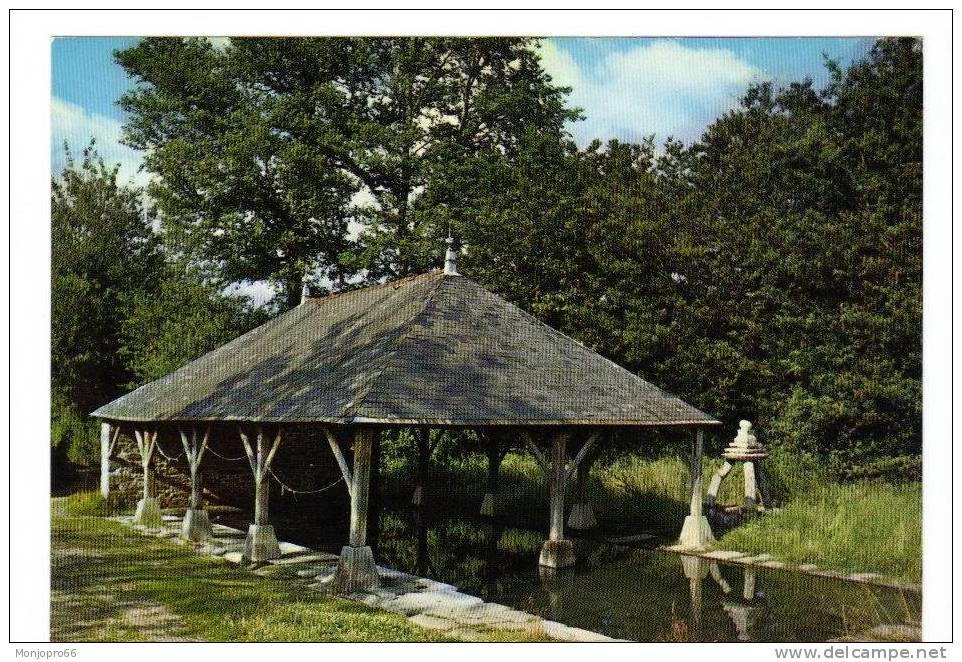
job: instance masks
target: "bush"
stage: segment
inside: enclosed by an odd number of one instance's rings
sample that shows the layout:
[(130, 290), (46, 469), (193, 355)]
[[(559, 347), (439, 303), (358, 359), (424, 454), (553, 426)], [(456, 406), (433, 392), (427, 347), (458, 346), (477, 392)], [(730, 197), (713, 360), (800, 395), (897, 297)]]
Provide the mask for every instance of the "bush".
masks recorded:
[[(74, 407), (55, 394), (52, 402), (51, 425), (51, 443), (54, 460), (61, 459), (77, 465), (91, 466), (99, 463), (99, 426), (97, 422), (84, 416)], [(65, 462), (52, 462), (52, 468), (55, 472), (54, 480), (67, 478), (56, 474), (58, 464), (62, 465), (63, 470), (67, 470)]]
[(119, 513), (120, 509), (116, 495), (112, 494), (106, 499), (97, 491), (85, 491), (72, 494), (64, 498), (60, 504), (60, 513), (69, 516), (109, 516)]

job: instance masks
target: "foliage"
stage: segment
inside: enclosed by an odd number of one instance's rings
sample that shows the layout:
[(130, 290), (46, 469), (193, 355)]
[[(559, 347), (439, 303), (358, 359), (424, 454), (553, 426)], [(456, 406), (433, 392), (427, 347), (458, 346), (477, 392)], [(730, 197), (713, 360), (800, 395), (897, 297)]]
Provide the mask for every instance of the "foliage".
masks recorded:
[(604, 355), (720, 418), (731, 431), (742, 417), (754, 421), (768, 445), (787, 447), (803, 461), (825, 464), (839, 475), (855, 475), (862, 465), (919, 455), (921, 438), (921, 51), (915, 39), (880, 40), (866, 58), (845, 71), (828, 62), (834, 79), (823, 91), (804, 80), (776, 90), (770, 83), (751, 87), (739, 107), (712, 123), (698, 142), (688, 146), (669, 140), (659, 152), (652, 143), (592, 145), (582, 149), (542, 136), (524, 137), (513, 160), (482, 152), (449, 168), (444, 186), (461, 194), (458, 231), (466, 246), (461, 270)]
[[(562, 90), (550, 85), (526, 39), (368, 38), (233, 38), (225, 49), (216, 49), (205, 39), (150, 38), (116, 54), (116, 59), (140, 84), (120, 100), (130, 115), (125, 134), (129, 145), (146, 150), (145, 167), (162, 176), (150, 188), (164, 214), (164, 229), (168, 242), (186, 252), (224, 284), (240, 280), (276, 280), (284, 286), (287, 307), (297, 304), (303, 270), (309, 266), (321, 279), (345, 287), (346, 279), (362, 268), (370, 279), (422, 270), (436, 259), (437, 243), (422, 241), (425, 232), (438, 233), (416, 201), (445, 172), (448, 165), (477, 150), (510, 150), (526, 126), (560, 134), (563, 121), (576, 115), (563, 107)], [(361, 233), (356, 246), (348, 242), (347, 221), (358, 223)]]
[(104, 498), (99, 491), (82, 491), (73, 493), (68, 496), (58, 499), (57, 514), (75, 517), (87, 516), (96, 517), (105, 517), (120, 514), (112, 494), (110, 498)]
[(82, 415), (119, 394), (119, 386), (128, 381), (130, 373), (116, 350), (119, 343), (117, 312), (124, 294), (140, 290), (162, 263), (158, 243), (152, 233), (140, 199), (141, 192), (133, 187), (118, 185), (116, 179), (119, 166), (109, 167), (99, 158), (92, 143), (84, 149), (79, 164), (69, 153), (64, 170), (52, 183), (52, 302), (51, 375), (53, 388)]
[(122, 323), (123, 344), (119, 350), (136, 378), (131, 388), (161, 377), (265, 321), (268, 317), (263, 309), (253, 309), (247, 301), (231, 296), (227, 296), (198, 280), (183, 276), (174, 275), (158, 284), (156, 293), (135, 292), (126, 300), (127, 314)]
[(143, 207), (141, 189), (116, 183), (119, 166), (106, 166), (90, 143), (78, 163), (69, 153), (64, 170), (52, 182), (52, 260), (51, 423), (52, 469), (55, 482), (65, 478), (71, 464), (91, 464), (99, 455), (98, 423), (87, 418), (90, 412), (127, 390), (165, 374), (267, 319), (264, 310), (253, 310), (246, 299), (227, 296), (180, 266), (152, 230), (153, 211)]

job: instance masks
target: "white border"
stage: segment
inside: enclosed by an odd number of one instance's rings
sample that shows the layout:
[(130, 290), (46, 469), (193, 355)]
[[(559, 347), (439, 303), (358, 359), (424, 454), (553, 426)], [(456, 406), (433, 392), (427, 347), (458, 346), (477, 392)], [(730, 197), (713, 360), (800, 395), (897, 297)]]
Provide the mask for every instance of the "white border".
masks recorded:
[[(11, 592), (12, 639), (41, 641), (48, 636), (49, 539), (47, 430), (49, 415), (49, 166), (50, 38), (56, 35), (391, 34), (727, 36), (801, 36), (906, 34), (923, 36), (925, 52), (925, 415), (925, 525), (924, 558), (925, 567), (924, 622), (926, 639), (946, 640), (952, 635), (949, 611), (950, 513), (951, 372), (950, 355), (950, 181), (950, 16), (945, 13), (910, 11), (701, 11), (422, 11), (400, 10), (354, 11), (119, 11), (15, 11), (11, 14), (12, 106), (10, 110), (12, 163), (11, 183), (12, 295), (11, 361), (12, 399), (11, 443), (15, 470), (10, 474), (5, 455), (0, 461), (10, 476), (14, 502)], [(146, 661), (170, 654), (164, 647), (86, 645), (77, 648), (104, 660), (128, 658), (133, 650)], [(706, 647), (647, 645), (644, 650), (634, 646), (606, 647), (605, 654), (635, 656), (643, 650), (667, 659), (709, 651)], [(414, 653), (420, 657), (446, 655), (446, 646), (377, 648), (377, 655)], [(773, 659), (772, 645), (737, 646), (738, 655), (745, 659)], [(503, 648), (461, 646), (460, 654), (484, 656), (503, 652)], [(230, 647), (229, 655), (245, 657), (260, 647)], [(197, 652), (218, 655), (229, 652), (223, 646), (208, 645)], [(279, 645), (287, 655), (301, 655), (306, 651)], [(166, 6), (189, 7), (191, 3), (173, 1)], [(345, 648), (333, 648), (334, 654), (353, 654)], [(6, 517), (7, 493), (2, 490), (3, 512)], [(569, 654), (570, 647), (551, 648)], [(444, 6), (430, 1), (422, 6)]]

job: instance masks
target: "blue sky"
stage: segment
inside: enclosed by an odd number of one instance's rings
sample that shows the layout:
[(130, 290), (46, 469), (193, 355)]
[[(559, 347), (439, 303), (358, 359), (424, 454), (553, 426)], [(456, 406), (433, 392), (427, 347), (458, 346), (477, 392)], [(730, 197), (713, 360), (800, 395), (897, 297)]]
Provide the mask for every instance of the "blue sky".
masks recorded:
[[(669, 136), (689, 142), (697, 139), (709, 122), (734, 106), (749, 84), (766, 80), (784, 83), (809, 77), (821, 85), (827, 80), (823, 52), (846, 66), (866, 53), (875, 40), (871, 38), (551, 38), (539, 42), (543, 66), (557, 84), (571, 86), (570, 104), (582, 108), (586, 119), (567, 128), (582, 147), (595, 138), (637, 141), (653, 133), (660, 144)], [(136, 44), (136, 37), (55, 38), (52, 48), (52, 168), (54, 175), (64, 167), (64, 141), (77, 153), (95, 136), (101, 156), (109, 163), (121, 163), (121, 179), (142, 185), (147, 182), (147, 174), (139, 170), (143, 155), (120, 144), (124, 114), (115, 102), (133, 84), (113, 61), (112, 52)], [(258, 304), (272, 299), (274, 291), (268, 283), (239, 283), (234, 291), (252, 296)]]
[[(614, 38), (545, 38), (540, 46), (544, 66), (557, 83), (573, 87), (570, 102), (582, 108), (587, 119), (568, 128), (582, 146), (593, 138), (637, 140), (654, 133), (659, 143), (670, 136), (687, 141), (696, 140), (710, 121), (733, 106), (748, 84), (765, 79), (783, 83), (809, 76), (821, 85), (827, 78), (822, 55), (826, 54), (846, 65), (865, 54), (875, 39), (867, 38)], [(122, 177), (142, 183), (146, 176), (137, 172), (141, 155), (119, 144), (123, 114), (115, 102), (132, 85), (120, 67), (113, 62), (112, 51), (136, 44), (137, 37), (58, 38), (53, 41), (52, 168), (55, 173), (63, 166), (62, 144), (66, 139), (76, 152), (94, 135), (105, 160), (122, 163)]]

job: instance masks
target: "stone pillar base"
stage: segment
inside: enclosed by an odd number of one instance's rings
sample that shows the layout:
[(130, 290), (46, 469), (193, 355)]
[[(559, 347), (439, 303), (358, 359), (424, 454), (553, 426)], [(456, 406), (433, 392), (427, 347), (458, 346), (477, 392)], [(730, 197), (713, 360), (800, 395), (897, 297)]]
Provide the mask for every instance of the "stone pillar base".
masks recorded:
[(551, 568), (564, 568), (575, 564), (576, 559), (572, 542), (568, 540), (546, 540), (542, 547), (539, 558), (539, 565)]
[(150, 528), (159, 528), (162, 524), (162, 519), (160, 505), (156, 498), (151, 497), (141, 499), (137, 504), (135, 514), (133, 520), (134, 524), (140, 524)]
[(593, 528), (597, 526), (597, 521), (592, 507), (590, 503), (575, 503), (572, 506), (567, 522), (567, 526), (573, 529), (584, 530)]
[(212, 536), (212, 529), (209, 517), (207, 511), (202, 509), (187, 509), (183, 521), (181, 532), (181, 538), (195, 542), (203, 542)]
[(484, 516), (493, 517), (495, 514), (495, 495), (490, 492), (486, 492), (483, 499), (480, 509), (480, 515)]
[(261, 525), (251, 524), (245, 542), (245, 546), (242, 558), (246, 561), (259, 562), (279, 558), (281, 553), (274, 529), (272, 525)]
[(332, 590), (337, 593), (350, 593), (376, 588), (379, 584), (379, 579), (371, 547), (367, 546), (358, 547), (344, 546), (341, 551), (340, 558), (331, 585)]
[(679, 540), (679, 544), (692, 549), (704, 549), (712, 545), (716, 542), (706, 516), (694, 516), (690, 515), (685, 518), (682, 531)]
[(411, 504), (417, 506), (421, 506), (423, 503), (423, 490), (422, 486), (418, 485), (415, 489), (412, 496)]

